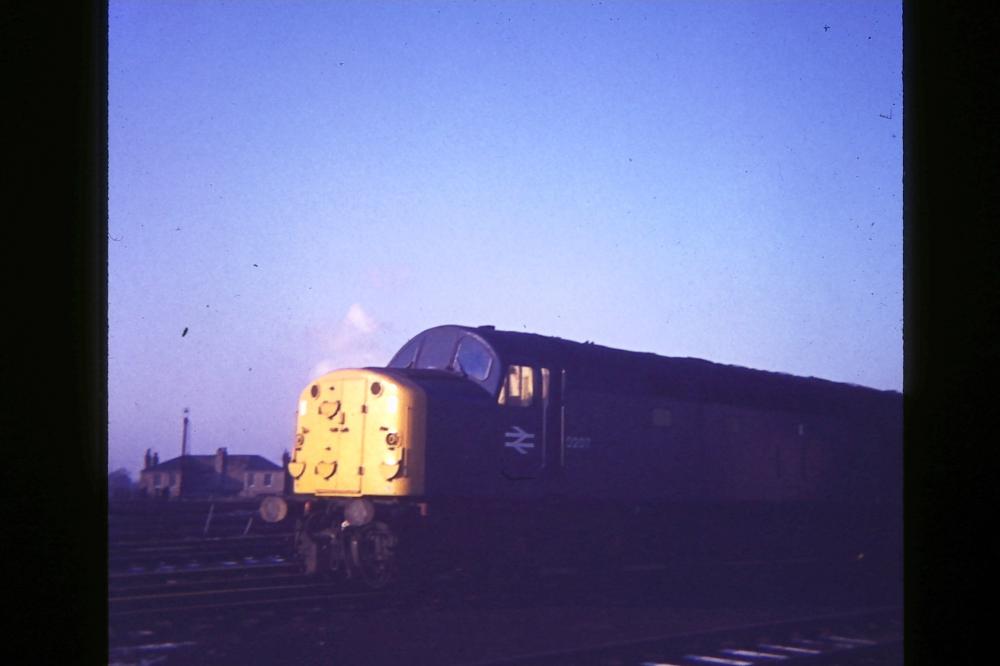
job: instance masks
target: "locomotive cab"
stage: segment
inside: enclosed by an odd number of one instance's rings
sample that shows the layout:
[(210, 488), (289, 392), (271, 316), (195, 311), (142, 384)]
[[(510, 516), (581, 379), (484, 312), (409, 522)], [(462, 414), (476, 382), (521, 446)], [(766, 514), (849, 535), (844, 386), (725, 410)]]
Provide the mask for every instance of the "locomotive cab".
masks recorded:
[[(551, 469), (559, 462), (562, 439), (559, 405), (558, 369), (553, 366), (551, 357), (543, 359), (507, 347), (491, 326), (472, 328), (448, 325), (428, 329), (408, 342), (389, 363), (386, 372), (405, 373), (426, 388), (431, 413), (428, 417), (428, 469), (432, 469), (427, 491), (466, 496), (503, 493), (510, 481), (540, 478), (547, 467)], [(532, 492), (526, 485), (518, 492)]]
[(293, 479), (295, 493), (320, 497), (353, 497), (394, 498), (420, 496), (425, 490), (428, 390), (451, 397), (462, 393), (483, 404), (496, 404), (498, 392), (503, 403), (510, 382), (503, 383), (504, 371), (496, 351), (473, 331), (452, 325), (427, 330), (405, 344), (386, 367), (332, 371), (310, 383), (299, 395), (294, 451), (288, 470)]
[[(538, 358), (505, 347), (491, 327), (440, 326), (428, 329), (408, 341), (385, 367), (333, 371), (311, 382), (299, 396), (294, 452), (288, 468), (296, 495), (323, 498), (369, 498), (376, 500), (410, 498), (442, 492), (479, 494), (501, 490), (508, 481), (541, 478), (561, 466), (565, 451), (561, 398), (564, 375), (552, 357)], [(532, 492), (527, 485), (520, 492)]]
[[(450, 325), (426, 330), (405, 344), (386, 367), (336, 370), (313, 380), (299, 395), (294, 449), (288, 467), (301, 516), (296, 537), (310, 573), (344, 567), (349, 575), (357, 571), (371, 584), (382, 584), (389, 578), (398, 526), (425, 511), (428, 486), (446, 477), (438, 471), (434, 480), (427, 477), (429, 453), (432, 461), (447, 458), (456, 443), (451, 435), (473, 430), (472, 424), (497, 405), (497, 395), (511, 392), (504, 380), (504, 368), (495, 349), (473, 330)], [(282, 520), (289, 512), (285, 501), (276, 499), (261, 507), (261, 515), (268, 521)]]

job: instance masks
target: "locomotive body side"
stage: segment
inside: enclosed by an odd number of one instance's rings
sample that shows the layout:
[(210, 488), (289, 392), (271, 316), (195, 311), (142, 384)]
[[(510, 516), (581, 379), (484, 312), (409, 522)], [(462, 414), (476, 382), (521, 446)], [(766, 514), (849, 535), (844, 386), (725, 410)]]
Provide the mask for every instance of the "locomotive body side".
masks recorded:
[(375, 561), (377, 583), (389, 576), (384, 562), (399, 536), (432, 559), (570, 562), (596, 553), (631, 565), (678, 560), (802, 557), (849, 559), (878, 547), (891, 555), (898, 548), (892, 534), (901, 516), (901, 396), (891, 392), (686, 359), (669, 358), (484, 327), (444, 326), (426, 330), (407, 343), (386, 367), (333, 372), (313, 382), (300, 396), (296, 450), (289, 467), (298, 497), (320, 499), (324, 517), (303, 520), (307, 560), (364, 572), (364, 535), (374, 534), (367, 564)]
[[(531, 371), (536, 389), (534, 413), (524, 403), (496, 404), (491, 448), (501, 453), (500, 463), (480, 472), (487, 480), (475, 515), (498, 517), (499, 533), (531, 543), (557, 543), (563, 547), (552, 559), (563, 560), (589, 550), (614, 553), (616, 559), (640, 565), (671, 558), (720, 560), (802, 558), (846, 561), (896, 549), (900, 511), (899, 466), (901, 399), (898, 394), (814, 379), (723, 366), (695, 359), (673, 359), (521, 334), (487, 331), (481, 335), (498, 349), (510, 376)], [(523, 440), (537, 446), (519, 450), (516, 445)], [(466, 445), (481, 451), (482, 441), (468, 441)], [(468, 471), (457, 469), (448, 478)]]

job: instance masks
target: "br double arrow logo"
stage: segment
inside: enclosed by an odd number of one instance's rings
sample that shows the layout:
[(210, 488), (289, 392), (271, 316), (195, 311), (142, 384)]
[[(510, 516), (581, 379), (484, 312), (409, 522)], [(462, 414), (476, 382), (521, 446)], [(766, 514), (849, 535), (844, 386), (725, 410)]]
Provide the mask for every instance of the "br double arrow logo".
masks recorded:
[(514, 448), (520, 455), (527, 455), (526, 449), (535, 447), (533, 440), (535, 435), (526, 431), (515, 425), (512, 430), (505, 433), (506, 440), (505, 447)]

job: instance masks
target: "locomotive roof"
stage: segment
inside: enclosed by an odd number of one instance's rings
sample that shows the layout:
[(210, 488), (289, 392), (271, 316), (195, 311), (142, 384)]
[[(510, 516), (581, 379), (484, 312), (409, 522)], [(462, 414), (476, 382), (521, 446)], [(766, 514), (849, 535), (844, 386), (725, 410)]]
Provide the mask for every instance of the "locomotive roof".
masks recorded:
[(460, 329), (474, 334), (490, 345), (504, 362), (560, 367), (566, 369), (569, 383), (598, 387), (612, 386), (623, 392), (660, 395), (682, 399), (771, 408), (823, 412), (872, 408), (880, 409), (901, 401), (901, 393), (811, 377), (805, 377), (718, 363), (692, 357), (669, 357), (647, 352), (636, 352), (531, 333), (497, 330), (491, 326), (476, 327), (450, 325), (428, 329), (425, 333), (440, 329)]

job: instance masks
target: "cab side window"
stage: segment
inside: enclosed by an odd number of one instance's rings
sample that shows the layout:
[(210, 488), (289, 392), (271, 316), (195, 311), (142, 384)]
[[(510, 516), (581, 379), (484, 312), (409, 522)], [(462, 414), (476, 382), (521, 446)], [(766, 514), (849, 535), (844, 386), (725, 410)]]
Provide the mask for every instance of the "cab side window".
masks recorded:
[(524, 407), (531, 406), (534, 392), (533, 369), (529, 366), (509, 365), (506, 372), (504, 382), (499, 395), (498, 403), (502, 405)]

